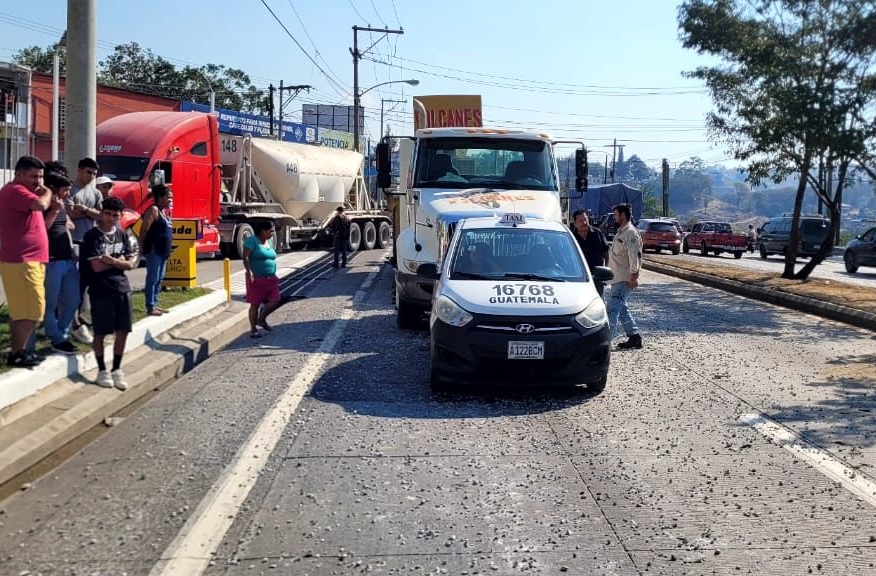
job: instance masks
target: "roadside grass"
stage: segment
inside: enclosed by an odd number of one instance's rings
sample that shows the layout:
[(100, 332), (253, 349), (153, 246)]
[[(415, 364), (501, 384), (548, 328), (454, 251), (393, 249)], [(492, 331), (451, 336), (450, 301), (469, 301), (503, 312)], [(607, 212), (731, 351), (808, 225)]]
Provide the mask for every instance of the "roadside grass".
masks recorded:
[(752, 270), (721, 263), (718, 257), (706, 257), (696, 260), (648, 254), (645, 259), (668, 266), (745, 283), (818, 300), (872, 313), (876, 313), (876, 290), (869, 290), (858, 285), (832, 280), (811, 277), (806, 280), (791, 280), (781, 278), (778, 274)]
[[(159, 296), (159, 305), (164, 308), (169, 309), (209, 293), (208, 289), (197, 287), (187, 289), (173, 288), (162, 291)], [(11, 344), (8, 308), (6, 303), (1, 303), (0, 308), (0, 360), (0, 373), (8, 370), (5, 361), (6, 356), (10, 350)], [(141, 320), (147, 316), (146, 311), (144, 291), (140, 290), (133, 292), (132, 296), (134, 317), (134, 322)], [(51, 342), (43, 337), (38, 337), (36, 345), (36, 352), (41, 355), (51, 355)], [(86, 353), (91, 350), (91, 346), (72, 340), (81, 353)]]

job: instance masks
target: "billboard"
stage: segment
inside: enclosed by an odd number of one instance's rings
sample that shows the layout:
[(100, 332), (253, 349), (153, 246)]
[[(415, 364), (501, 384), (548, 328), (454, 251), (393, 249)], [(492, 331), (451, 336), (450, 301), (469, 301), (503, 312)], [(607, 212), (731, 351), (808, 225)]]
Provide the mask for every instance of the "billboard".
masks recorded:
[(319, 137), (319, 144), (326, 147), (350, 150), (354, 150), (354, 134), (332, 129), (320, 128), (318, 133)]
[[(355, 115), (353, 106), (337, 105), (307, 104), (302, 104), (302, 122), (306, 124), (311, 125), (330, 130), (335, 130), (352, 134), (355, 130)], [(365, 121), (364, 108), (360, 106), (359, 113), (359, 133), (364, 135)]]
[(414, 125), (415, 129), (430, 127), (483, 127), (481, 95), (440, 95), (438, 96), (417, 96), (413, 98), (414, 118)]
[[(256, 115), (235, 111), (216, 108), (215, 113), (219, 122), (219, 133), (234, 135), (242, 135), (249, 134), (262, 137), (271, 137), (270, 127), (272, 122), (269, 117)], [(317, 132), (316, 127), (284, 121), (281, 139), (288, 142), (301, 143), (317, 143)], [(181, 102), (180, 111), (185, 112), (197, 112), (210, 113), (209, 106), (188, 102)], [(275, 121), (274, 128), (276, 134), (279, 128)]]

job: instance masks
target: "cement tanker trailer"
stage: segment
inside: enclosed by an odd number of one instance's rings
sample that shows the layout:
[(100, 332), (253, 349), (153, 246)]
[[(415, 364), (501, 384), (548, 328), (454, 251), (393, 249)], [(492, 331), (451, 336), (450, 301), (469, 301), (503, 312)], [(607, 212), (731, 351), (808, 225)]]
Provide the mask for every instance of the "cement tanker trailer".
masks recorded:
[(220, 251), (227, 256), (238, 257), (255, 221), (268, 220), (275, 224), (277, 249), (285, 251), (298, 245), (326, 243), (325, 227), (337, 206), (344, 204), (352, 221), (349, 250), (385, 248), (391, 240), (391, 220), (386, 214), (373, 209), (362, 178), (363, 157), (360, 153), (261, 138), (219, 134), (216, 116), (194, 112), (138, 112), (119, 116), (101, 123), (97, 129), (98, 161), (102, 172), (115, 180), (114, 194), (124, 201), (128, 209), (123, 216), (122, 227), (133, 228), (143, 211), (150, 205), (149, 192), (152, 183), (163, 180), (174, 192), (172, 217), (197, 220), (204, 234), (197, 244), (199, 255), (213, 255)]
[(246, 136), (220, 135), (220, 146), (223, 151), (223, 180), (219, 229), (223, 251), (238, 255), (247, 236), (252, 234), (251, 222), (260, 219), (268, 219), (274, 222), (278, 247), (288, 249), (305, 243), (320, 244), (328, 241), (324, 231), (339, 205), (344, 205), (352, 222), (348, 247), (350, 251), (387, 247), (391, 240), (391, 221), (388, 215), (373, 209), (362, 176), (363, 155), (355, 152)]

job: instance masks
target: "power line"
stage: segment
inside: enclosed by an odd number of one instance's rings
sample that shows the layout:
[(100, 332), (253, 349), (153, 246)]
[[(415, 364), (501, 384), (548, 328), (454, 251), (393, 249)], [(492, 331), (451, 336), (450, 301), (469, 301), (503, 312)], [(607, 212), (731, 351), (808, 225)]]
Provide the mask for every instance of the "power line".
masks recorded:
[(292, 0), (287, 0), (292, 10), (302, 29), (313, 47), (315, 57), (320, 59), (324, 63), (326, 68), (332, 75), (334, 79), (346, 89), (348, 87), (334, 71), (322, 55), (314, 40), (309, 33)]
[[(406, 68), (408, 70), (432, 76), (444, 78), (477, 85), (488, 86), (532, 93), (542, 93), (585, 96), (639, 97), (644, 96), (673, 96), (689, 94), (702, 94), (708, 92), (703, 89), (690, 89), (662, 92), (636, 92), (632, 93), (591, 90), (579, 90), (563, 89), (532, 86), (525, 86), (465, 78), (438, 73), (416, 68)], [(386, 66), (395, 66), (394, 64), (371, 57), (363, 57)]]
[(295, 44), (324, 76), (338, 93), (343, 96), (345, 91), (343, 86), (339, 87), (338, 82), (333, 79), (319, 64), (304, 48), (289, 30), (279, 17), (275, 13), (267, 3), (266, 0), (260, 0), (263, 5)]
[(394, 15), (399, 26), (399, 28), (403, 28), (402, 27), (398, 14), (394, 0), (391, 0), (391, 3)]
[(362, 22), (367, 24), (368, 22), (367, 21), (362, 14), (361, 14), (353, 3), (352, 0), (348, 0), (348, 2), (351, 7)]
[[(515, 77), (497, 75), (480, 72), (476, 72), (437, 65), (412, 59), (407, 59), (400, 57), (395, 58), (399, 60), (413, 63), (432, 68), (475, 76), (492, 78), (517, 82), (533, 83), (543, 85), (572, 88), (591, 89), (622, 90), (648, 91), (661, 90), (690, 90), (692, 86), (653, 86), (647, 87), (625, 86), (610, 86), (568, 83), (534, 80)], [(385, 65), (394, 65), (389, 63), (384, 62)]]

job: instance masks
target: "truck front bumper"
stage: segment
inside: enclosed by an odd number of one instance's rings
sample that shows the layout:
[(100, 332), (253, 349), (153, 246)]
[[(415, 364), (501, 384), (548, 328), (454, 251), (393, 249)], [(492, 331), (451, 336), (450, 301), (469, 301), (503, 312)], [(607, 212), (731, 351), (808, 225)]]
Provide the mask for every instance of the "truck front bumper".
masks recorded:
[(435, 281), (431, 279), (411, 274), (405, 274), (395, 270), (395, 281), (396, 289), (399, 299), (404, 302), (421, 308), (428, 311), (431, 307), (432, 297)]

